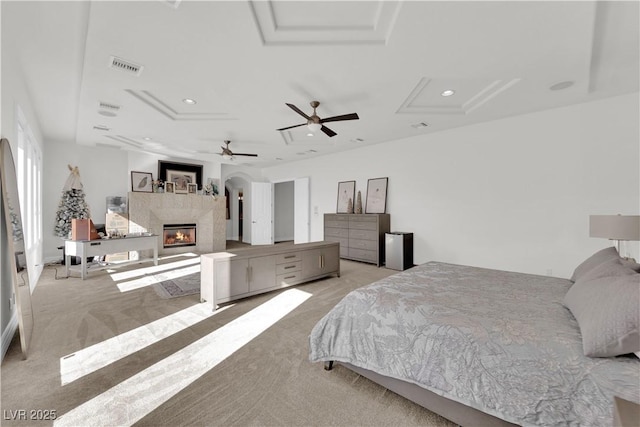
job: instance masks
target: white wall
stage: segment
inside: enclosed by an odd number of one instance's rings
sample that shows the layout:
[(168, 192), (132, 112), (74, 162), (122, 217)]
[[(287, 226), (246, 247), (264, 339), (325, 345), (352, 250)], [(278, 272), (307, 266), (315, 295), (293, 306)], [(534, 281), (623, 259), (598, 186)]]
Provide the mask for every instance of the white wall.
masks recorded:
[[(262, 174), (272, 182), (293, 176), (311, 176), (311, 240), (321, 240), (323, 236), (323, 212), (335, 212), (338, 181), (356, 180), (356, 191), (361, 189), (365, 205), (367, 179), (389, 176), (387, 212), (391, 214), (391, 231), (414, 232), (414, 259), (417, 264), (432, 260), (563, 277), (569, 277), (577, 264), (600, 248), (611, 245), (607, 240), (588, 238), (588, 218), (590, 214), (640, 214), (640, 142), (638, 93), (434, 133), (264, 169)], [(639, 259), (639, 244), (633, 243), (632, 254)]]
[(96, 224), (101, 224), (105, 222), (107, 196), (126, 196), (130, 186), (127, 151), (107, 148), (82, 146), (71, 142), (47, 142), (43, 156), (44, 160), (44, 175), (46, 179), (43, 186), (44, 248), (44, 257), (47, 262), (61, 259), (62, 251), (57, 248), (63, 244), (63, 239), (54, 235), (54, 224), (64, 185), (70, 173), (67, 165), (78, 166), (85, 195), (85, 200), (89, 206), (92, 221)]

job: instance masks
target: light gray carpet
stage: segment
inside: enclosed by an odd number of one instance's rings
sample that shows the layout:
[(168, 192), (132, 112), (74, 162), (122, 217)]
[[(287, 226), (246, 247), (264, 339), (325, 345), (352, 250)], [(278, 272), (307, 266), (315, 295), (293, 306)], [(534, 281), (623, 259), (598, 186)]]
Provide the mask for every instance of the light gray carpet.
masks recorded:
[[(370, 265), (341, 260), (341, 278), (331, 277), (295, 287), (312, 294), (310, 298), (271, 327), (140, 420), (135, 425), (144, 426), (452, 426), (450, 422), (400, 397), (340, 366), (329, 372), (323, 370), (322, 365), (308, 362), (308, 335), (314, 324), (350, 290), (387, 276), (396, 272)], [(46, 268), (33, 296), (35, 324), (29, 359), (22, 361), (17, 335), (1, 365), (1, 408), (3, 412), (35, 409), (54, 410), (60, 416), (110, 389), (273, 298), (283, 291), (274, 292), (242, 300), (225, 310), (61, 387), (60, 358), (170, 315), (198, 303), (199, 294), (164, 300), (149, 286), (123, 293), (119, 291), (116, 283), (107, 272), (97, 272), (85, 281), (75, 278), (55, 281), (53, 268)], [(51, 421), (14, 421), (4, 419), (2, 426), (52, 425)], [(140, 385), (140, 405), (153, 391)], [(118, 272), (128, 271), (148, 265), (121, 267)], [(95, 425), (88, 416), (85, 425)]]

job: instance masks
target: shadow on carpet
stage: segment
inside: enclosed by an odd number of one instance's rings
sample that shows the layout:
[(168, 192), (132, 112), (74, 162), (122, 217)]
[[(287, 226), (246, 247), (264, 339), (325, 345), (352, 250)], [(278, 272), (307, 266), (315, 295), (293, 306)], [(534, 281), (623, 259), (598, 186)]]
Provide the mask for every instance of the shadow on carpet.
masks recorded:
[[(200, 293), (200, 272), (165, 280), (153, 285), (153, 289), (161, 298), (166, 299), (179, 297), (196, 294)], [(161, 280), (162, 280), (162, 275), (154, 275)]]

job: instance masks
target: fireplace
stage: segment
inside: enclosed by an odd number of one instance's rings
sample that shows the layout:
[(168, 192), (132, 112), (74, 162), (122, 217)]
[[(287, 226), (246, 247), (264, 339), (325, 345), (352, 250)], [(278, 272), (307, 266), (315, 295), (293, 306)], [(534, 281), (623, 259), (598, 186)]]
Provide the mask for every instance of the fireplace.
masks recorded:
[(184, 246), (196, 246), (196, 224), (163, 224), (163, 248), (168, 248)]

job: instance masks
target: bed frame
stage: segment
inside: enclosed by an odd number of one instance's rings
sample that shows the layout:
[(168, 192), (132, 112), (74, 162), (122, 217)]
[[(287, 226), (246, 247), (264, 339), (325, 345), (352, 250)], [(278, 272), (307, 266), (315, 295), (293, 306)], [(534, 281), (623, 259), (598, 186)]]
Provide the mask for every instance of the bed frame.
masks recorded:
[[(341, 365), (403, 397), (435, 413), (444, 417), (461, 426), (512, 427), (516, 425), (486, 413), (460, 403), (438, 395), (430, 391), (411, 383), (385, 376), (366, 369), (360, 368), (344, 362), (336, 362)], [(332, 370), (334, 363), (333, 361), (328, 361), (324, 363), (324, 370)]]

